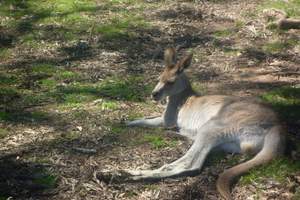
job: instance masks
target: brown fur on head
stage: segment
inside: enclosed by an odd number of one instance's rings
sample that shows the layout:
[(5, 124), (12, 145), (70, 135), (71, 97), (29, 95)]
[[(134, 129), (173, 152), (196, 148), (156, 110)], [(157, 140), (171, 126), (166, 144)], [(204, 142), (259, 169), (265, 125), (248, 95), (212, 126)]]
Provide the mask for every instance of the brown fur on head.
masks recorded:
[(174, 48), (169, 48), (165, 50), (164, 54), (165, 68), (161, 75), (160, 75), (158, 84), (157, 84), (152, 93), (154, 100), (159, 100), (167, 96), (173, 95), (180, 92), (184, 89), (185, 85), (184, 83), (186, 82), (184, 74), (182, 72), (189, 66), (190, 66), (192, 59), (193, 54), (189, 54), (185, 56), (177, 62), (176, 59), (176, 52)]

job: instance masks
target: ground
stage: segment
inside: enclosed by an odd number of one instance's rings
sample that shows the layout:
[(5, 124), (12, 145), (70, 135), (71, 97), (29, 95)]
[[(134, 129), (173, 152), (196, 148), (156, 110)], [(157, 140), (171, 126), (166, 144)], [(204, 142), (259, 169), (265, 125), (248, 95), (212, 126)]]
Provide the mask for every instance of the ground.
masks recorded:
[(213, 0), (209, 1), (109, 0), (74, 0), (44, 1), (2, 0), (0, 6), (0, 199), (106, 199), (179, 199), (221, 199), (215, 188), (216, 178), (224, 169), (248, 159), (242, 156), (212, 153), (199, 176), (165, 180), (157, 183), (115, 183), (102, 177), (100, 171), (107, 170), (156, 168), (181, 156), (190, 145), (189, 141), (176, 137), (172, 131), (162, 129), (126, 128), (123, 122), (143, 116), (155, 116), (162, 112), (163, 105), (151, 101), (150, 94), (162, 69), (163, 49), (169, 46), (177, 47), (180, 56), (187, 52), (194, 52), (193, 64), (187, 71), (195, 89), (202, 94), (225, 94), (259, 98), (273, 106), (286, 127), (290, 141), (287, 155), (266, 166), (254, 169), (237, 181), (232, 192), (234, 199), (300, 199), (300, 77), (300, 55), (299, 30), (278, 30), (273, 23), (278, 17), (273, 8), (285, 11), (289, 17), (300, 18), (300, 4), (298, 0), (267, 0), (261, 1)]

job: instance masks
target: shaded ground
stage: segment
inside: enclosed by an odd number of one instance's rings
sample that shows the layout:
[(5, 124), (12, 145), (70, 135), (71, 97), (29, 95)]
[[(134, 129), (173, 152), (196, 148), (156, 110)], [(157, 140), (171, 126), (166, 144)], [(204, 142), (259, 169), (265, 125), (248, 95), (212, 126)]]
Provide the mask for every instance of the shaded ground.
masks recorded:
[(157, 183), (141, 183), (113, 184), (98, 179), (97, 172), (104, 169), (155, 168), (174, 160), (183, 154), (190, 144), (186, 141), (163, 129), (151, 129), (127, 128), (122, 125), (124, 121), (143, 116), (153, 116), (162, 112), (163, 106), (157, 105), (149, 99), (150, 92), (162, 68), (162, 58), (164, 47), (175, 46), (181, 55), (188, 51), (194, 51), (194, 62), (188, 73), (196, 89), (204, 94), (227, 94), (241, 96), (259, 96), (265, 101), (271, 103), (278, 112), (286, 125), (293, 145), (291, 157), (278, 160), (267, 167), (260, 168), (252, 171), (238, 181), (233, 190), (234, 199), (300, 199), (300, 137), (299, 133), (300, 127), (300, 56), (299, 30), (280, 31), (267, 25), (276, 18), (265, 10), (273, 7), (285, 10), (292, 17), (299, 17), (300, 4), (295, 0), (283, 3), (279, 1), (193, 1), (137, 1), (126, 0), (114, 1), (64, 0), (55, 2), (17, 1), (1, 1), (0, 8), (0, 199), (11, 197), (15, 199), (189, 199), (221, 199), (216, 191), (215, 184), (218, 174), (227, 168), (247, 159), (239, 156), (211, 154), (200, 176), (161, 181)]

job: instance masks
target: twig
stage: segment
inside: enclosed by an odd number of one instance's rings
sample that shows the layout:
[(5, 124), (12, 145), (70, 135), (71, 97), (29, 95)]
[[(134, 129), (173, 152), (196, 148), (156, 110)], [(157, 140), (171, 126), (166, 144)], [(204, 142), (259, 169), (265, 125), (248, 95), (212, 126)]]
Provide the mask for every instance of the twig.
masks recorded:
[(77, 151), (77, 152), (89, 154), (95, 153), (98, 151), (95, 149), (90, 149), (77, 147), (73, 147), (73, 150)]

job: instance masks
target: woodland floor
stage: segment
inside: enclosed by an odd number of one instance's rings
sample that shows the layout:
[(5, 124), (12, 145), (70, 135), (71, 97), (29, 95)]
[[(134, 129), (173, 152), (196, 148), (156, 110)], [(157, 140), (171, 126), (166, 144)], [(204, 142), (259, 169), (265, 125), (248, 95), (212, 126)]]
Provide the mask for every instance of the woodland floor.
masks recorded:
[(215, 188), (216, 178), (223, 170), (247, 159), (237, 155), (225, 155), (214, 153), (210, 155), (200, 175), (193, 177), (170, 179), (155, 183), (110, 183), (100, 178), (99, 172), (104, 170), (156, 168), (183, 155), (190, 143), (163, 129), (126, 128), (123, 122), (144, 116), (154, 116), (162, 112), (163, 106), (150, 100), (150, 93), (163, 67), (162, 58), (164, 49), (170, 45), (179, 49), (179, 55), (192, 51), (194, 55), (193, 64), (187, 71), (195, 89), (204, 94), (226, 94), (240, 96), (258, 97), (272, 104), (286, 126), (294, 147), (287, 157), (276, 160), (268, 166), (256, 169), (239, 179), (233, 187), (232, 194), (236, 200), (267, 199), (300, 199), (300, 30), (278, 30), (270, 25), (276, 18), (270, 9), (277, 8), (285, 11), (291, 17), (300, 17), (300, 4), (298, 0), (280, 1), (271, 0), (263, 1), (222, 0), (202, 1), (115, 0), (61, 0), (54, 3), (49, 0), (40, 1), (2, 0), (0, 4), (0, 199), (95, 199), (117, 199), (136, 200), (151, 199), (172, 200), (221, 199)]

